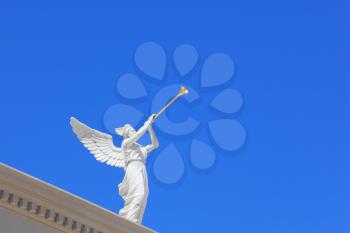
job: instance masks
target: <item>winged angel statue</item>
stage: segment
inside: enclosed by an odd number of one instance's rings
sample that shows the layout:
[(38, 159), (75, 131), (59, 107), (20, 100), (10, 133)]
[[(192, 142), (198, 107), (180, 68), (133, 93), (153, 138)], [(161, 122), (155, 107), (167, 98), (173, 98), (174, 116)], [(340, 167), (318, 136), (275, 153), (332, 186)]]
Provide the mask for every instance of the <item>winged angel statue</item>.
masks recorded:
[[(181, 95), (188, 93), (186, 87), (181, 87), (180, 92), (161, 110), (156, 114), (152, 114), (140, 129), (136, 131), (130, 124), (126, 124), (122, 127), (115, 129), (115, 132), (124, 138), (120, 148), (113, 145), (112, 136), (91, 128), (73, 117), (71, 117), (70, 121), (73, 131), (86, 148), (93, 154), (98, 161), (106, 163), (109, 165), (124, 168), (125, 174), (123, 181), (118, 186), (120, 194), (124, 201), (124, 207), (119, 211), (119, 215), (133, 222), (141, 224), (148, 197), (148, 179), (145, 165), (148, 154), (159, 146), (158, 140), (155, 134), (152, 126), (152, 122)], [(151, 144), (143, 146), (136, 142), (148, 131), (151, 139)]]

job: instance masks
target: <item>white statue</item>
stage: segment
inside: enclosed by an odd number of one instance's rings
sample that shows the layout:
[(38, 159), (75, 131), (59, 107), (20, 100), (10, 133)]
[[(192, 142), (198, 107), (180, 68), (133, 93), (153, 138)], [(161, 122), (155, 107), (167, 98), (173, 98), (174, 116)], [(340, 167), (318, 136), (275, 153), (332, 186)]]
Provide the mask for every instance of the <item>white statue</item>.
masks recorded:
[[(119, 185), (119, 193), (123, 198), (125, 203), (123, 208), (119, 211), (119, 215), (137, 223), (141, 223), (148, 196), (148, 180), (145, 165), (147, 154), (157, 148), (159, 144), (156, 136), (152, 127), (152, 122), (156, 115), (154, 113), (137, 132), (135, 130), (131, 125), (127, 124), (125, 126), (116, 129), (116, 133), (123, 136), (122, 147), (118, 148), (113, 145), (112, 136), (93, 129), (80, 122), (75, 118), (72, 117), (70, 121), (73, 130), (84, 145), (95, 157), (98, 161), (107, 163), (107, 164), (112, 166), (123, 167), (125, 171), (125, 175), (123, 181)], [(143, 136), (148, 129), (152, 142), (150, 145), (142, 146), (136, 141)]]
[[(113, 143), (112, 136), (101, 132), (91, 128), (79, 121), (75, 118), (71, 116), (70, 123), (74, 132), (83, 144), (95, 157), (98, 161), (107, 163), (108, 165), (125, 168), (125, 175), (123, 180), (119, 185), (119, 193), (124, 200), (124, 207), (119, 211), (119, 215), (136, 223), (141, 224), (148, 197), (148, 179), (145, 165), (148, 154), (159, 146), (158, 141), (152, 126), (152, 122), (181, 95), (188, 93), (187, 89), (182, 86), (180, 92), (161, 110), (156, 114), (152, 114), (140, 129), (137, 132), (129, 123), (120, 128), (116, 128), (115, 130), (117, 134), (123, 137), (121, 148), (115, 147)], [(151, 144), (143, 146), (136, 142), (148, 131), (151, 139)]]

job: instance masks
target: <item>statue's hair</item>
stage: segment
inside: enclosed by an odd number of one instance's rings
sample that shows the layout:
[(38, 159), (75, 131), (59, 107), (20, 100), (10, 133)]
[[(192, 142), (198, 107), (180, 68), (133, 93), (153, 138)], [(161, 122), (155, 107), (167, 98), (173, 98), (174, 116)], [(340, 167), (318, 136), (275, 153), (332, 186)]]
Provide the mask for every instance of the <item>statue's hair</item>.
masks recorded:
[(128, 127), (129, 128), (135, 129), (131, 126), (133, 125), (127, 124), (126, 124), (122, 127), (116, 128), (115, 130), (117, 134), (124, 137), (125, 138), (127, 131)]

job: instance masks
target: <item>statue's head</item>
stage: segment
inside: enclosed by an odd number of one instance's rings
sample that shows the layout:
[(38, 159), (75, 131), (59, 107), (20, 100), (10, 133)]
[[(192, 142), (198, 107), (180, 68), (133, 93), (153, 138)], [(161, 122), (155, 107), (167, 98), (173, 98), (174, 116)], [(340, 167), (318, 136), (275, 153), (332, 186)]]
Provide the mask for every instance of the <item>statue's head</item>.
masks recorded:
[(135, 134), (136, 132), (134, 128), (129, 124), (125, 124), (123, 127), (117, 128), (115, 129), (116, 133), (124, 138), (128, 138)]

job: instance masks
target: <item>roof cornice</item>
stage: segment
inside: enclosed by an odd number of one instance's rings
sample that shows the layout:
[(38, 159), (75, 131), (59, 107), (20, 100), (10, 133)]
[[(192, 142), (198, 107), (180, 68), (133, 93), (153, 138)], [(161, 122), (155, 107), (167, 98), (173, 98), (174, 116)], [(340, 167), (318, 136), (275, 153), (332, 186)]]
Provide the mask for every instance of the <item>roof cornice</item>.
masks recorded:
[(64, 232), (97, 233), (153, 233), (155, 232), (141, 225), (129, 221), (108, 210), (102, 208), (94, 204), (47, 183), (14, 169), (4, 164), (0, 163), (0, 206), (25, 216), (36, 220), (43, 224), (48, 225)]

